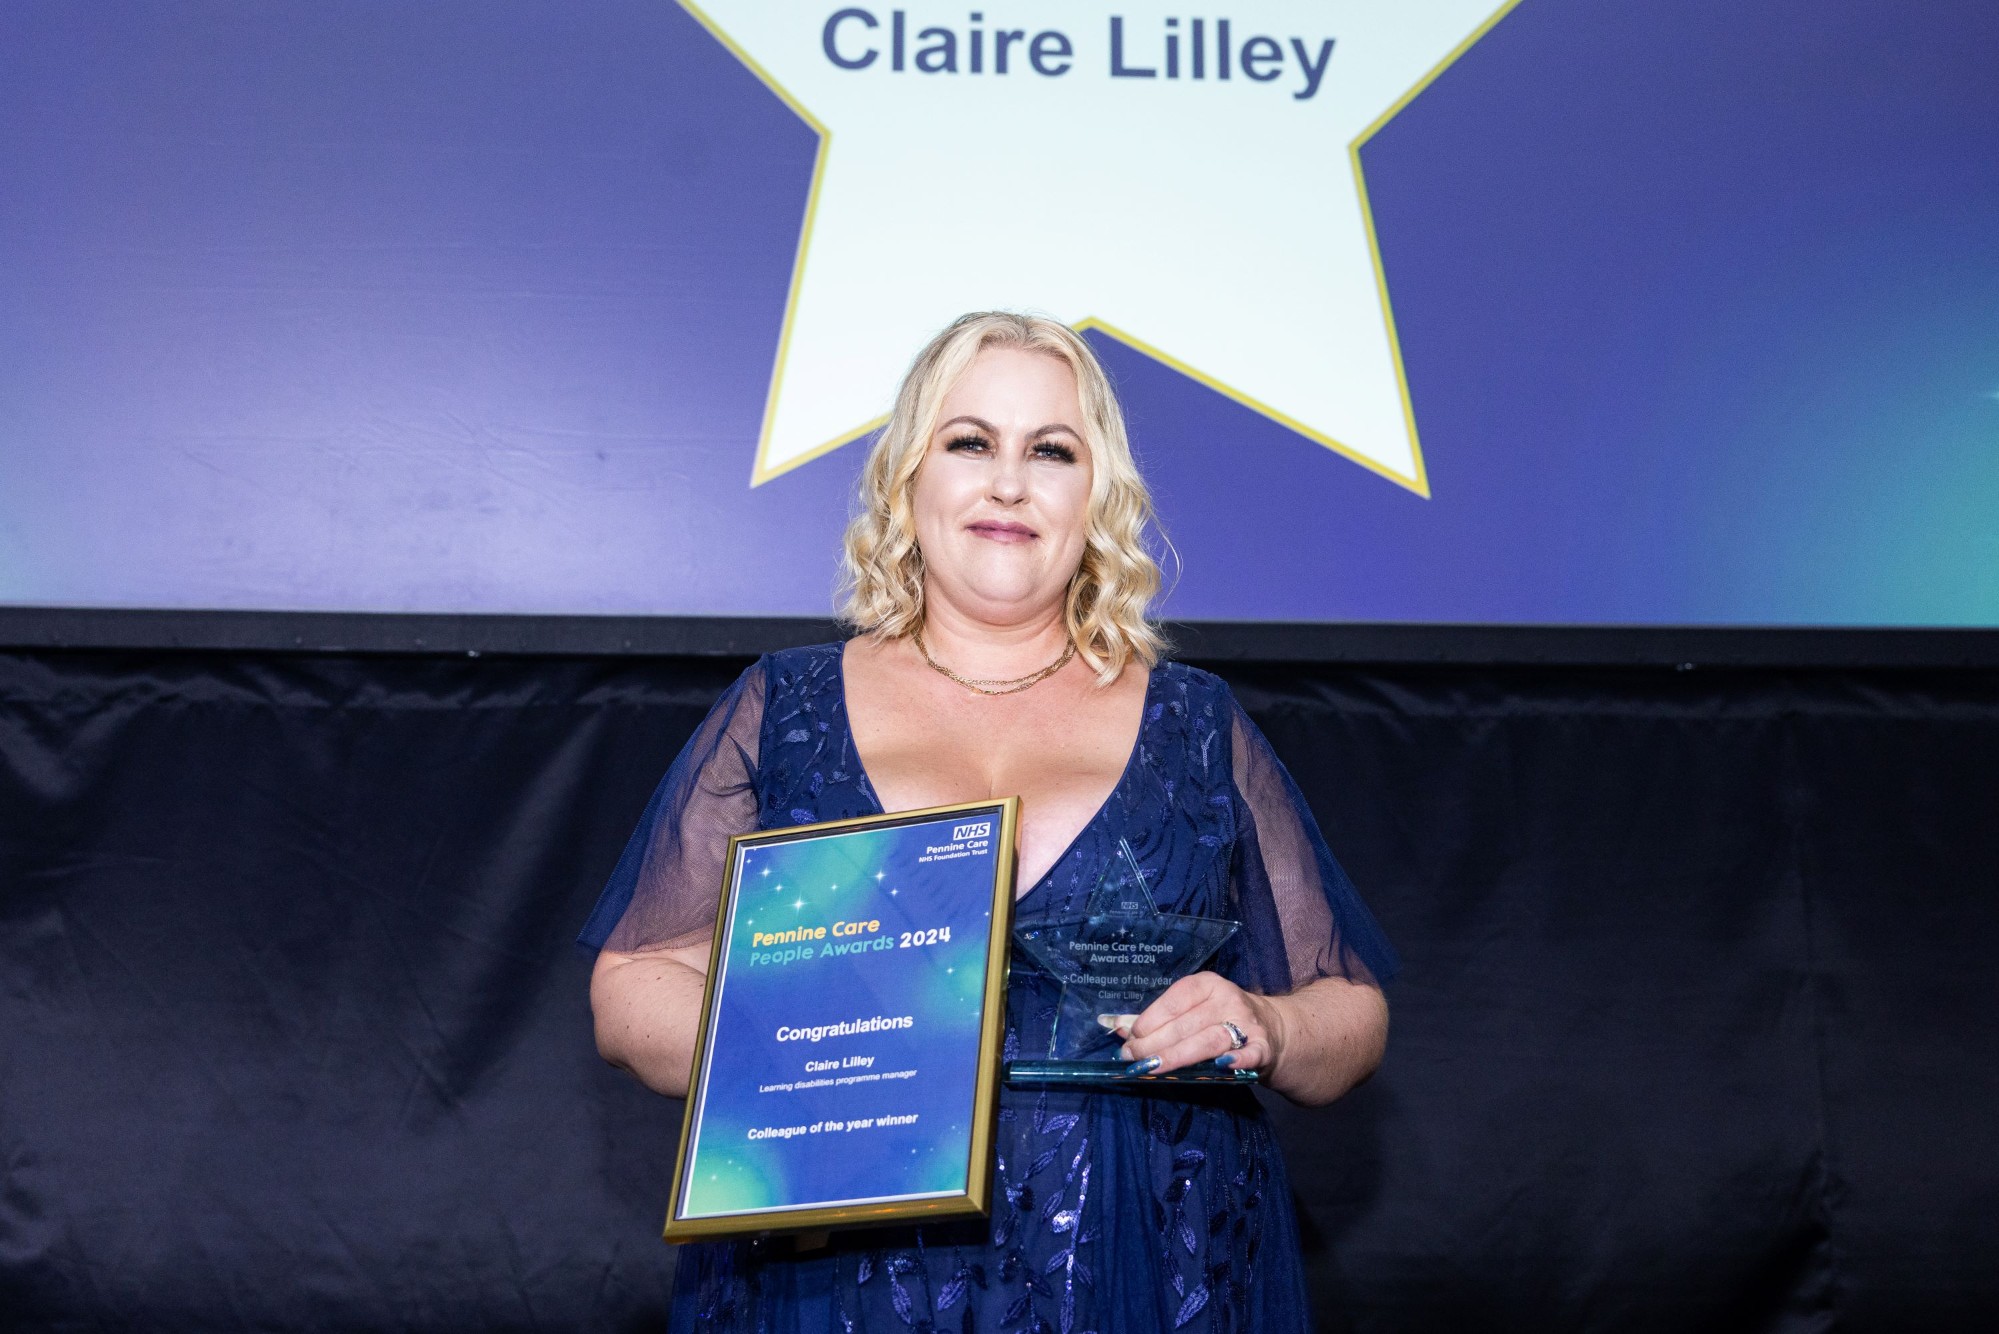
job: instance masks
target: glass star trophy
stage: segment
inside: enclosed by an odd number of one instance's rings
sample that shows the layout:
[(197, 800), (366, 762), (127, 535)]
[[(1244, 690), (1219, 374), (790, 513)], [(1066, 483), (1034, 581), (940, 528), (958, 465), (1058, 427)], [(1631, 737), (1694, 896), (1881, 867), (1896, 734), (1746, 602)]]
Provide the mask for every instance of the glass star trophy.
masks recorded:
[(1178, 979), (1201, 970), (1240, 928), (1234, 921), (1159, 912), (1129, 844), (1121, 839), (1117, 853), (1102, 873), (1080, 915), (1020, 922), (1014, 929), (1015, 953), (1059, 984), (1059, 999), (1043, 1032), (1041, 1014), (1020, 1022), (1021, 1058), (1007, 1063), (1006, 1078), (1012, 1084), (1255, 1083), (1256, 1072), (1206, 1064), (1157, 1074), (1129, 1075), (1115, 1028), (1140, 1012)]

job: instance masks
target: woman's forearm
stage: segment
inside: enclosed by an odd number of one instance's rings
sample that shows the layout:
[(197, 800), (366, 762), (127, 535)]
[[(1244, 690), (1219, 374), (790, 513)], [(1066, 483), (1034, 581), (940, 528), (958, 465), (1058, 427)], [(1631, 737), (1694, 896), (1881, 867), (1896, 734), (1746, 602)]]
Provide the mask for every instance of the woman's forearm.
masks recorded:
[(1264, 1075), (1266, 1084), (1299, 1104), (1315, 1106), (1332, 1102), (1371, 1075), (1380, 1063), (1385, 1049), (1388, 1020), (1387, 1004), (1377, 988), (1335, 977), (1319, 979), (1283, 997), (1257, 997), (1274, 1053)]
[(630, 1072), (650, 1089), (673, 1098), (686, 1096), (703, 995), (707, 949), (622, 954), (606, 951), (600, 955), (591, 978), (591, 1001), (598, 1050), (605, 1060)]

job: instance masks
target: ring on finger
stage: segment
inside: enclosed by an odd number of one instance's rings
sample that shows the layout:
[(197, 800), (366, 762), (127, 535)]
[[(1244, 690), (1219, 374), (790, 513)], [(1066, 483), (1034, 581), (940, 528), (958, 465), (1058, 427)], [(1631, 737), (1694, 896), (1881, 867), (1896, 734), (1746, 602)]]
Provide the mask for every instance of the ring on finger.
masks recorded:
[(1246, 1046), (1249, 1040), (1248, 1036), (1244, 1030), (1235, 1023), (1228, 1021), (1222, 1021), (1221, 1025), (1228, 1034), (1230, 1041), (1230, 1050), (1239, 1050)]

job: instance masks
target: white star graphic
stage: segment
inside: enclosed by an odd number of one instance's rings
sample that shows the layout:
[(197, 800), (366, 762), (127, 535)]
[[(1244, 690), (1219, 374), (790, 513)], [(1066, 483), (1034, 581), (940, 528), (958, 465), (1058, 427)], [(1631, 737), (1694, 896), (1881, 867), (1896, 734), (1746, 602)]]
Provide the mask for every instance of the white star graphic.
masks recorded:
[(945, 7), (920, 3), (801, 6), (781, 0), (681, 2), (821, 135), (752, 481), (756, 485), (877, 428), (893, 386), (916, 348), (960, 311), (1030, 307), (1116, 337), (1421, 495), (1429, 492), (1360, 172), (1360, 145), (1520, 0), (1298, 0), (1174, 15), (1134, 4), (993, 0)]

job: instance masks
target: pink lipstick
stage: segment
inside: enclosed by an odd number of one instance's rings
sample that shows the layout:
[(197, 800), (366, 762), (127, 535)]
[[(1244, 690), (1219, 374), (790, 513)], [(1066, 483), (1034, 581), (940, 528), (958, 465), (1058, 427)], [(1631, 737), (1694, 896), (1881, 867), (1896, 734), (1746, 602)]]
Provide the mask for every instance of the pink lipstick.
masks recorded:
[(1038, 536), (1034, 530), (1022, 524), (1007, 521), (989, 520), (968, 524), (968, 530), (987, 539), (1005, 543), (1030, 542)]

